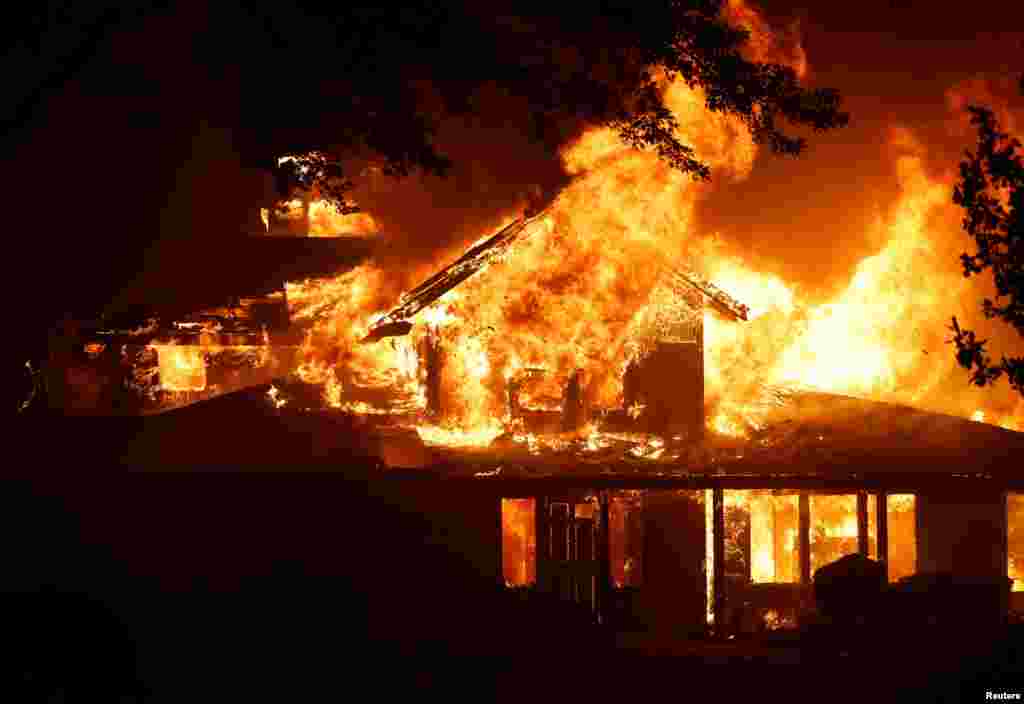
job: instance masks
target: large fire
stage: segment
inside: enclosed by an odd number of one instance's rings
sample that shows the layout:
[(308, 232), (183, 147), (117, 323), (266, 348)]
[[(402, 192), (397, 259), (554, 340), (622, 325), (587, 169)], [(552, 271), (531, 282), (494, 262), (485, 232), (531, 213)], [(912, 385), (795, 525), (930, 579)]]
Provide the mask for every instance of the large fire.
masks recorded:
[[(890, 142), (903, 153), (895, 162), (901, 189), (896, 208), (877, 227), (882, 246), (861, 260), (844, 288), (830, 301), (811, 300), (798, 285), (753, 268), (718, 238), (695, 225), (695, 207), (710, 187), (670, 169), (653, 154), (626, 148), (612, 129), (591, 129), (561, 153), (565, 168), (575, 179), (508, 253), (416, 315), (411, 335), (361, 345), (363, 336), (414, 278), (421, 280), (458, 256), (459, 250), (443, 251), (430, 261), (417, 260), (402, 274), (366, 264), (334, 279), (291, 283), (286, 289), (294, 320), (309, 326), (303, 363), (296, 372), (304, 381), (321, 384), (328, 405), (356, 412), (416, 414), (424, 441), (447, 445), (486, 445), (504, 432), (533, 443), (509, 413), (509, 385), (517, 385), (519, 406), (538, 412), (558, 411), (569, 379), (581, 374), (584, 405), (590, 410), (623, 407), (623, 372), (643, 347), (641, 325), (674, 302), (664, 292), (661, 264), (689, 266), (750, 307), (749, 323), (737, 324), (704, 312), (704, 367), (707, 428), (715, 434), (742, 438), (762, 427), (764, 412), (778, 402), (779, 389), (811, 389), (901, 403), (1016, 429), (1024, 428), (1024, 404), (1001, 391), (969, 389), (945, 341), (948, 318), (981, 297), (977, 282), (963, 278), (957, 266), (962, 237), (950, 198), (951, 182), (927, 174), (922, 149), (908, 130), (893, 130)], [(701, 90), (666, 82), (664, 99), (678, 117), (680, 136), (713, 171), (718, 181), (747, 177), (758, 151), (746, 127), (736, 119), (707, 111)], [(751, 51), (759, 57), (788, 62), (803, 76), (807, 62), (798, 44), (788, 49), (769, 33), (758, 15), (737, 0), (728, 4), (729, 17), (752, 31)], [(427, 377), (423, 349), (431, 338), (444, 350), (439, 409), (427, 422)], [(372, 231), (372, 215), (336, 217), (315, 202), (307, 206), (318, 233), (341, 229)], [(512, 220), (514, 214), (494, 218), (495, 228)]]

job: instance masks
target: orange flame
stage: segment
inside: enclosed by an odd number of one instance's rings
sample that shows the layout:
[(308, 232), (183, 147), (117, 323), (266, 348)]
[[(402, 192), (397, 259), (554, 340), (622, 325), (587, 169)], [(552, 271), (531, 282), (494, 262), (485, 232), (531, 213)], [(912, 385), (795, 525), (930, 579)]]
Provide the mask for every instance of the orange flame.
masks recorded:
[(175, 345), (152, 345), (157, 351), (161, 386), (166, 390), (173, 391), (202, 391), (207, 387), (205, 350), (197, 346)]
[[(592, 129), (564, 150), (560, 158), (574, 179), (541, 220), (506, 255), (418, 314), (412, 335), (365, 345), (359, 343), (374, 320), (397, 300), (396, 280), (370, 263), (333, 279), (287, 285), (293, 319), (310, 327), (297, 375), (322, 386), (327, 404), (355, 412), (416, 413), (425, 410), (427, 370), (420, 350), (427, 330), (443, 343), (442, 417), (419, 431), (427, 442), (455, 445), (484, 445), (507, 430), (536, 451), (567, 440), (544, 441), (511, 426), (508, 386), (531, 370), (529, 384), (521, 385), (519, 403), (534, 411), (558, 412), (568, 378), (581, 369), (587, 408), (622, 408), (622, 371), (644, 348), (644, 327), (678, 302), (662, 284), (659, 264), (687, 264), (751, 307), (749, 323), (737, 324), (703, 314), (705, 383), (710, 431), (741, 439), (762, 428), (765, 416), (779, 402), (778, 390), (807, 388), (897, 402), (1018, 429), (1024, 420), (1024, 403), (1008, 401), (1006, 393), (970, 390), (944, 339), (946, 322), (976, 291), (957, 269), (958, 246), (943, 227), (959, 228), (951, 215), (950, 184), (926, 174), (922, 147), (908, 130), (893, 130), (891, 142), (904, 153), (896, 161), (901, 193), (892, 215), (877, 225), (881, 249), (860, 261), (845, 288), (830, 301), (809, 301), (796, 285), (753, 268), (695, 225), (695, 206), (709, 189), (663, 164), (655, 154), (626, 148), (611, 129)], [(679, 136), (722, 179), (743, 179), (750, 173), (758, 149), (740, 120), (707, 110), (702, 91), (663, 81), (664, 98), (679, 120)], [(728, 20), (752, 31), (751, 58), (785, 63), (804, 76), (807, 62), (800, 44), (772, 34), (760, 16), (740, 0), (730, 0), (725, 9)], [(341, 216), (314, 202), (308, 211), (322, 233), (341, 227)], [(660, 458), (661, 448), (636, 448), (642, 457)], [(494, 226), (510, 219), (503, 213)]]

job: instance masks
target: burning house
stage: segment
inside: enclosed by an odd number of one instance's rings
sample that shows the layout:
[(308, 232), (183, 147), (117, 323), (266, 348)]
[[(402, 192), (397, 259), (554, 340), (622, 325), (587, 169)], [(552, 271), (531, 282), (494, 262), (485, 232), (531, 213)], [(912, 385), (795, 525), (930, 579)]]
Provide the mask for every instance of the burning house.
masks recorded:
[[(288, 201), (285, 213), (263, 212), (263, 235), (206, 255), (224, 275), (186, 286), (179, 271), (149, 287), (158, 300), (61, 330), (53, 337), (45, 387), (48, 406), (63, 413), (136, 415), (108, 440), (122, 466), (156, 469), (215, 467), (294, 468), (343, 473), (372, 456), (370, 483), (383, 492), (403, 492), (438, 531), (432, 535), (501, 588), (554, 595), (621, 633), (658, 633), (673, 641), (702, 634), (734, 635), (806, 624), (814, 613), (811, 587), (816, 571), (851, 553), (877, 560), (895, 594), (917, 590), (923, 575), (953, 575), (948, 599), (928, 613), (971, 613), (979, 623), (1002, 620), (1022, 587), (1021, 504), (1019, 408), (1003, 407), (986, 425), (955, 403), (941, 403), (944, 368), (920, 364), (945, 319), (947, 302), (965, 293), (961, 273), (944, 269), (926, 233), (927, 216), (948, 198), (948, 189), (929, 180), (919, 154), (901, 155), (897, 164), (901, 195), (883, 231), (885, 245), (857, 265), (847, 286), (825, 304), (801, 303), (793, 287), (719, 251), (692, 226), (701, 189), (651, 155), (624, 147), (612, 130), (594, 128), (562, 152), (563, 166), (572, 180), (546, 208), (492, 223), (492, 235), (417, 257), (374, 230), (372, 219), (338, 229), (323, 205), (305, 196)], [(745, 178), (756, 150), (742, 123), (706, 111), (702, 94), (677, 83), (664, 94), (695, 152), (726, 178)], [(245, 434), (244, 443), (195, 444), (227, 417)]]
[[(1020, 433), (901, 406), (798, 389), (763, 388), (759, 409), (742, 434), (724, 433), (707, 414), (705, 326), (712, 319), (747, 325), (750, 308), (696, 272), (660, 264), (649, 297), (619, 334), (618, 405), (601, 406), (603, 379), (578, 358), (559, 359), (555, 369), (508, 357), (497, 371), (493, 344), (473, 342), (453, 320), (465, 282), (480, 286), (537, 233), (553, 232), (550, 212), (515, 220), (409, 291), (386, 313), (352, 324), (336, 365), (323, 365), (315, 348), (317, 329), (300, 327), (330, 295), (352, 303), (368, 271), (360, 264), (318, 284), (282, 285), (280, 290), (139, 331), (92, 329), (71, 338), (91, 363), (110, 369), (124, 390), (150, 373), (161, 393), (148, 410), (163, 410), (201, 400), (206, 402), (154, 417), (123, 445), (122, 464), (169, 466), (194, 462), (183, 435), (218, 415), (216, 395), (243, 389), (222, 399), (236, 410), (260, 407), (268, 442), (278, 432), (330, 439), (313, 453), (317, 463), (342, 462), (355, 446), (367, 446), (381, 461), (377, 482), (400, 484), (418, 475), (452, 488), (452, 498), (424, 500), (423, 511), (443, 515), (479, 539), (466, 558), (504, 587), (557, 595), (619, 631), (685, 639), (711, 632), (732, 635), (796, 627), (813, 611), (812, 579), (817, 570), (846, 555), (861, 554), (881, 563), (888, 581), (911, 591), (915, 574), (953, 574), (972, 595), (980, 621), (1004, 618), (1010, 606), (1007, 575), (1020, 591), (1021, 480), (1015, 472), (1024, 444)], [(267, 451), (263, 462), (298, 461)], [(228, 372), (233, 356), (250, 372)], [(319, 251), (318, 268), (333, 266)]]

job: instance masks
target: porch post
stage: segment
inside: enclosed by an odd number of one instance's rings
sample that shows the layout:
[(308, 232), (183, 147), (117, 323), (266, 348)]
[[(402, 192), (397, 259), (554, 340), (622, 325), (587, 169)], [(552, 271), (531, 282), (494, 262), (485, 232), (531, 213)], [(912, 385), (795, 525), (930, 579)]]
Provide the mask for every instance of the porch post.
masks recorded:
[(861, 491), (857, 493), (857, 513), (858, 535), (858, 552), (864, 556), (868, 556), (869, 552), (868, 517), (868, 499), (867, 492)]
[(887, 492), (883, 490), (876, 494), (877, 536), (878, 559), (882, 566), (887, 582), (888, 580), (888, 555)]
[(598, 553), (599, 564), (598, 575), (598, 615), (599, 623), (606, 625), (608, 621), (611, 603), (611, 591), (610, 538), (610, 498), (608, 490), (604, 490), (599, 493), (600, 507), (600, 523)]
[(810, 519), (809, 496), (806, 491), (801, 491), (799, 495), (799, 543), (800, 577), (801, 584), (806, 585), (811, 583), (810, 529)]
[(725, 529), (724, 506), (724, 490), (720, 487), (715, 487), (712, 492), (713, 498), (712, 536), (713, 540), (713, 587), (712, 591), (714, 623), (716, 632), (721, 633), (724, 622), (725, 612)]
[(546, 592), (549, 587), (549, 578), (548, 569), (550, 557), (548, 517), (548, 505), (547, 498), (543, 496), (536, 496), (535, 502), (536, 562), (536, 583), (538, 592)]

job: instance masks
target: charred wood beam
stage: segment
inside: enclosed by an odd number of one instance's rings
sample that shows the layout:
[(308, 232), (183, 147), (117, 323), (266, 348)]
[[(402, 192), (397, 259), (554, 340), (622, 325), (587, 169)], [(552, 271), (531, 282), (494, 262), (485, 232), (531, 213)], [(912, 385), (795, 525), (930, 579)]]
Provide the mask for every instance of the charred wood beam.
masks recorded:
[(426, 382), (427, 412), (428, 416), (434, 419), (440, 418), (443, 412), (442, 397), (442, 385), (443, 351), (440, 336), (431, 330), (422, 342), (422, 353), (426, 370)]
[(507, 226), (483, 242), (470, 248), (461, 257), (402, 296), (397, 306), (390, 311), (372, 327), (364, 342), (372, 342), (397, 332), (383, 332), (386, 326), (410, 319), (425, 308), (437, 301), (440, 297), (480, 271), (507, 251), (529, 226), (543, 216), (544, 210), (532, 217), (519, 219)]
[(721, 633), (723, 628), (726, 611), (725, 594), (726, 590), (725, 567), (725, 527), (724, 490), (720, 488), (715, 488), (712, 493), (713, 508), (712, 527), (713, 554), (712, 577), (712, 610), (716, 632)]
[(550, 578), (549, 571), (550, 552), (549, 527), (548, 517), (549, 513), (547, 496), (537, 495), (535, 499), (535, 566), (537, 590), (542, 593), (548, 591)]
[(877, 527), (876, 533), (878, 552), (878, 558), (888, 581), (888, 535), (887, 492), (883, 490), (875, 494), (876, 505)]
[(607, 491), (602, 491), (599, 496), (600, 504), (599, 559), (600, 566), (598, 584), (598, 622), (605, 625), (608, 621), (612, 598), (612, 588), (611, 551), (610, 496)]
[(579, 429), (584, 424), (583, 393), (580, 370), (576, 370), (569, 378), (563, 398), (561, 428), (562, 432), (571, 432)]
[(868, 512), (868, 497), (866, 492), (860, 491), (857, 495), (858, 550), (859, 553), (865, 556), (869, 555)]
[(810, 519), (809, 496), (806, 492), (801, 492), (799, 496), (799, 543), (800, 577), (801, 584), (806, 585), (811, 583), (810, 527)]
[(501, 588), (505, 586), (504, 570), (504, 534), (503, 511), (503, 497), (499, 496), (491, 497), (495, 517), (494, 536), (496, 548), (496, 562), (497, 568), (495, 576), (497, 588)]
[(707, 297), (708, 302), (715, 310), (732, 319), (746, 321), (749, 316), (749, 307), (743, 304), (709, 281), (692, 271), (669, 268), (668, 273), (672, 281), (695, 289)]

